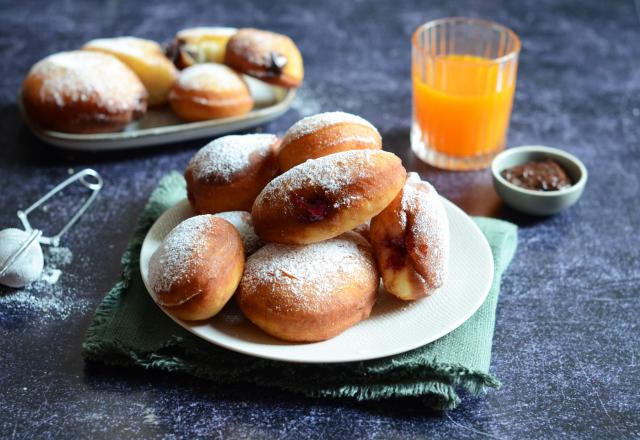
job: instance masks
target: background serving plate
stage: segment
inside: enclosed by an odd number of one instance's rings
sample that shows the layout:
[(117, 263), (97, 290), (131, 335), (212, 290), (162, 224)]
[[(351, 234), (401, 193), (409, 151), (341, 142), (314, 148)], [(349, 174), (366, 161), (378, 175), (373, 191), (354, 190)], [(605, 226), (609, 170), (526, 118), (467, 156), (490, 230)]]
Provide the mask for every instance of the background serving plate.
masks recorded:
[[(244, 318), (233, 300), (214, 318), (201, 322), (188, 322), (177, 319), (163, 309), (174, 321), (189, 331), (205, 340), (235, 351), (263, 358), (295, 362), (324, 363), (357, 361), (383, 357), (407, 351), (438, 339), (461, 325), (476, 311), (486, 298), (492, 282), (494, 269), (492, 253), (484, 236), (475, 224), (463, 211), (443, 198), (451, 229), (451, 252), (449, 276), (446, 284), (431, 297), (412, 302), (403, 302), (382, 291), (369, 319), (361, 322), (334, 338), (323, 342), (302, 344), (285, 342), (267, 335)], [(150, 258), (165, 236), (179, 223), (194, 214), (188, 203), (184, 200), (165, 212), (150, 229), (143, 243), (140, 258), (140, 267), (143, 280), (148, 289), (148, 267)]]
[(66, 133), (44, 129), (29, 119), (25, 112), (20, 93), (17, 99), (23, 119), (32, 132), (44, 142), (63, 148), (87, 151), (99, 151), (146, 147), (221, 135), (257, 126), (274, 119), (288, 110), (295, 96), (295, 90), (283, 88), (271, 85), (245, 75), (244, 78), (247, 82), (255, 102), (254, 109), (245, 115), (195, 122), (184, 122), (178, 119), (168, 106), (157, 108), (151, 108), (143, 118), (128, 125), (123, 131), (117, 132), (93, 134), (78, 134)]

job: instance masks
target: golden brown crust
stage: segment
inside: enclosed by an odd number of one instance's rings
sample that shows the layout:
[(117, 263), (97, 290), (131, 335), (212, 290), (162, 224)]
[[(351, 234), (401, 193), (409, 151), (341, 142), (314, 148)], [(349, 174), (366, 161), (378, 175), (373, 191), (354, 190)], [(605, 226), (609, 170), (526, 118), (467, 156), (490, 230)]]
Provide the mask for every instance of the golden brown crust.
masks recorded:
[(145, 88), (133, 71), (115, 57), (107, 54), (85, 51), (60, 52), (49, 56), (34, 65), (24, 80), (22, 87), (22, 97), (25, 109), (31, 120), (44, 128), (68, 133), (93, 133), (119, 131), (134, 120), (144, 115), (146, 111), (148, 94)]
[(403, 189), (388, 207), (371, 220), (370, 237), (386, 290), (401, 299), (411, 300), (429, 296), (444, 284), (447, 275), (449, 248), (449, 229), (447, 216), (439, 196), (433, 187), (426, 182), (421, 182), (416, 174), (406, 182)]
[(309, 159), (313, 159), (339, 152), (360, 149), (382, 149), (382, 139), (373, 127), (350, 122), (342, 122), (323, 127), (297, 139), (289, 140), (285, 135), (278, 160), (281, 171), (285, 171)]
[(335, 237), (360, 225), (379, 213), (392, 201), (401, 189), (406, 177), (406, 172), (397, 155), (379, 150), (354, 150), (334, 154), (305, 162), (291, 169), (268, 184), (256, 199), (252, 209), (252, 215), (256, 232), (263, 240), (289, 244), (300, 244), (311, 243)]
[(267, 31), (249, 28), (243, 28), (233, 35), (227, 44), (225, 56), (225, 63), (238, 71), (257, 78), (263, 81), (284, 87), (293, 88), (299, 87), (303, 81), (304, 71), (302, 57), (295, 43), (287, 36)]
[(169, 101), (173, 110), (177, 116), (186, 121), (198, 121), (242, 115), (250, 111), (253, 107), (253, 99), (246, 84), (238, 74), (224, 65), (209, 63), (195, 65), (182, 71), (169, 94)]
[(149, 94), (149, 106), (157, 106), (167, 102), (169, 92), (178, 75), (177, 70), (173, 64), (164, 54), (159, 44), (153, 41), (132, 37), (117, 37), (92, 40), (83, 46), (83, 50), (89, 50), (102, 52), (115, 56), (133, 70), (143, 83)]
[(349, 232), (331, 240), (303, 246), (268, 244), (249, 258), (237, 295), (238, 305), (247, 318), (267, 333), (286, 341), (308, 342), (325, 340), (335, 336), (360, 321), (368, 317), (376, 300), (379, 278), (371, 247), (360, 235)]
[[(173, 315), (183, 320), (198, 320), (207, 319), (218, 313), (235, 292), (243, 273), (245, 260), (242, 241), (237, 229), (224, 219), (208, 216), (198, 216), (202, 219), (192, 218), (184, 222), (202, 222), (199, 228), (192, 228), (186, 231), (179, 231), (188, 235), (175, 238), (173, 243), (163, 243), (150, 260), (150, 281), (156, 301)], [(172, 232), (164, 241), (171, 240)]]
[[(260, 192), (277, 174), (277, 153), (280, 141), (276, 136), (267, 134), (255, 134), (257, 135), (227, 136), (213, 141), (198, 152), (189, 164), (185, 172), (188, 199), (196, 212), (210, 214), (227, 211), (250, 211), (254, 201)], [(242, 158), (243, 151), (247, 153)]]

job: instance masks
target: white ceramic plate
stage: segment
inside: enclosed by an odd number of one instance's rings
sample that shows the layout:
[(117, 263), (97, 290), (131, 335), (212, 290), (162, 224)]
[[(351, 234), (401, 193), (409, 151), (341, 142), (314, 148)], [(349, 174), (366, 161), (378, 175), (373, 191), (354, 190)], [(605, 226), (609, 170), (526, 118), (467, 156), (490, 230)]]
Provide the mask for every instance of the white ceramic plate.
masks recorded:
[[(383, 357), (407, 351), (431, 342), (454, 330), (469, 318), (485, 300), (493, 279), (493, 260), (490, 248), (484, 236), (476, 225), (463, 211), (447, 200), (443, 199), (450, 222), (451, 238), (450, 273), (446, 284), (430, 297), (412, 302), (403, 302), (382, 291), (369, 319), (361, 322), (331, 340), (315, 343), (287, 343), (267, 335), (244, 318), (233, 300), (215, 317), (203, 322), (188, 322), (177, 319), (163, 309), (178, 324), (203, 339), (231, 350), (263, 358), (286, 361), (312, 363), (327, 363), (357, 361)], [(148, 265), (151, 256), (166, 235), (179, 223), (194, 214), (186, 199), (164, 213), (150, 229), (143, 243), (140, 258), (140, 267), (143, 280), (148, 289)]]
[(20, 93), (17, 99), (23, 119), (32, 132), (44, 142), (63, 148), (86, 151), (99, 151), (146, 147), (221, 135), (258, 126), (276, 118), (288, 110), (295, 96), (295, 90), (274, 86), (244, 75), (255, 102), (254, 109), (245, 115), (204, 121), (186, 123), (178, 119), (168, 106), (149, 110), (143, 118), (130, 124), (122, 131), (109, 133), (89, 134), (73, 134), (43, 129), (29, 119), (25, 112)]

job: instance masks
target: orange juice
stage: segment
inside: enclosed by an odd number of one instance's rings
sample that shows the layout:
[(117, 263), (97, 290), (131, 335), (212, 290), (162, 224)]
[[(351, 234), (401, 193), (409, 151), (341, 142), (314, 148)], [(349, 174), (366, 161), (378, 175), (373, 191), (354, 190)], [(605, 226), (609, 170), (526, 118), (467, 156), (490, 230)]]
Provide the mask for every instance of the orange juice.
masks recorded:
[(503, 148), (509, 122), (516, 79), (516, 65), (497, 64), (490, 59), (476, 56), (454, 54), (437, 56), (429, 59), (422, 65), (413, 65), (414, 121), (418, 124), (424, 143), (434, 150), (449, 156), (466, 157), (490, 154)]

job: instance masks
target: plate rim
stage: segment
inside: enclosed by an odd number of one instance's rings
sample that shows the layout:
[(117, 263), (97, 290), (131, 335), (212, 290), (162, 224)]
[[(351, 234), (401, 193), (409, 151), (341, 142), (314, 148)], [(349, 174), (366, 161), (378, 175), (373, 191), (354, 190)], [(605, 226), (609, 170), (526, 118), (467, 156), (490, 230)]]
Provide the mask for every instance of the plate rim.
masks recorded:
[[(478, 295), (476, 301), (466, 314), (461, 316), (451, 324), (427, 340), (421, 340), (417, 343), (411, 343), (400, 347), (379, 352), (359, 353), (355, 351), (353, 357), (346, 357), (335, 360), (331, 359), (303, 359), (260, 353), (229, 343), (208, 338), (197, 332), (197, 328), (207, 325), (208, 320), (198, 322), (204, 323), (194, 325), (175, 317), (168, 311), (156, 303), (147, 284), (148, 280), (143, 275), (143, 260), (139, 257), (139, 268), (141, 277), (148, 294), (156, 307), (177, 324), (197, 337), (209, 343), (238, 353), (262, 359), (285, 362), (309, 364), (333, 364), (365, 361), (383, 358), (407, 352), (438, 340), (459, 327), (472, 317), (485, 302), (491, 289), (495, 275), (495, 263), (492, 250), (485, 236), (471, 217), (455, 204), (444, 197), (440, 196), (446, 206), (465, 218), (480, 238), (481, 247), (490, 255), (488, 271), (490, 275), (481, 295)], [(140, 249), (140, 256), (142, 255), (142, 251), (150, 238), (150, 233), (159, 222), (173, 210), (184, 209), (189, 203), (185, 197), (170, 207), (161, 214), (147, 231)], [(326, 341), (315, 342), (302, 344), (293, 343), (290, 345), (299, 345), (320, 344)]]

